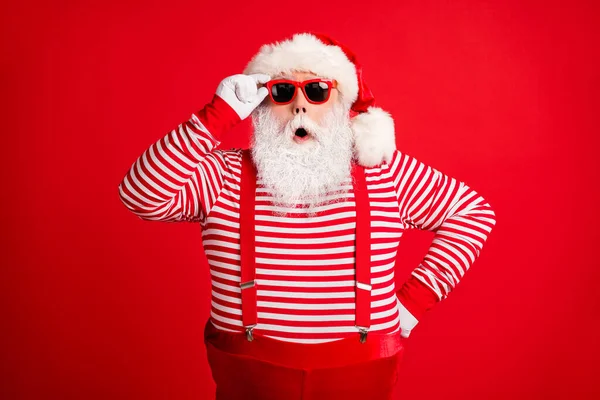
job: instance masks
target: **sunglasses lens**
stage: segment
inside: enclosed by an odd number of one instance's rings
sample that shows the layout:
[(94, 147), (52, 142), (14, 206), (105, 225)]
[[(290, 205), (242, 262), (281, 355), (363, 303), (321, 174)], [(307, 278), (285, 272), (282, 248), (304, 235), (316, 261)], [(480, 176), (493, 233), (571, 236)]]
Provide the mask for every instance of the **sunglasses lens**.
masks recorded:
[(311, 101), (318, 102), (323, 102), (328, 99), (330, 88), (329, 84), (326, 82), (315, 82), (309, 83), (305, 86), (305, 91), (307, 96)]
[(281, 103), (289, 102), (293, 97), (295, 89), (294, 85), (287, 83), (277, 83), (272, 86), (271, 90), (271, 94), (275, 102), (283, 102)]

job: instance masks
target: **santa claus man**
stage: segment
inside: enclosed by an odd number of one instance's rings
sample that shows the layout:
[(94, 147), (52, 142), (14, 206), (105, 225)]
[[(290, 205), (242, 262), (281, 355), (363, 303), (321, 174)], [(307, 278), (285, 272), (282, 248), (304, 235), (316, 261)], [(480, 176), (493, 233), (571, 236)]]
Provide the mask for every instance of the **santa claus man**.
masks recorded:
[[(207, 355), (220, 399), (390, 399), (406, 339), (426, 311), (448, 296), (475, 261), (495, 223), (495, 214), (486, 200), (466, 184), (396, 149), (392, 116), (375, 105), (355, 55), (346, 47), (323, 34), (301, 33), (274, 44), (263, 45), (242, 73), (224, 78), (211, 102), (147, 149), (132, 166), (118, 188), (124, 206), (144, 220), (199, 222), (212, 280), (211, 315), (204, 330)], [(394, 270), (397, 250), (403, 231), (414, 228), (436, 232), (430, 249), (400, 289), (395, 287)], [(250, 149), (217, 149), (221, 139), (234, 125), (251, 116), (254, 130)]]

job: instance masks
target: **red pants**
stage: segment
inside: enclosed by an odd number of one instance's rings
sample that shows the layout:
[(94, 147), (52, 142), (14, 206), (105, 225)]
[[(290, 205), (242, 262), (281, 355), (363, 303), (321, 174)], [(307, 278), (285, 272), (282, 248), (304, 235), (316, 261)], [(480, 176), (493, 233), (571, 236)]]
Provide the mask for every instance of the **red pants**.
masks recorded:
[(205, 329), (205, 341), (208, 359), (217, 388), (216, 400), (258, 399), (265, 400), (327, 399), (362, 400), (372, 399), (383, 400), (390, 399), (398, 377), (397, 370), (404, 349), (399, 332), (384, 335), (370, 332), (365, 343), (359, 343), (359, 335), (333, 342), (317, 344), (302, 344), (286, 342), (272, 339), (255, 332), (253, 341), (249, 343), (244, 333), (233, 333), (219, 330), (208, 320)]

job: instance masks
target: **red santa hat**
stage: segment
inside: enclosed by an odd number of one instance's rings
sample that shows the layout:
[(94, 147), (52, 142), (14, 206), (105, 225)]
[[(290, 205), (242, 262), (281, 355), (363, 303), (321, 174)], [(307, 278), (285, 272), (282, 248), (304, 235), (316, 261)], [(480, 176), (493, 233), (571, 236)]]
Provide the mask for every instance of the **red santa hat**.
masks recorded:
[(362, 68), (354, 54), (345, 46), (323, 34), (311, 33), (298, 33), (285, 40), (262, 46), (243, 71), (244, 74), (262, 73), (273, 77), (279, 74), (290, 74), (294, 71), (306, 71), (325, 78), (334, 79), (338, 81), (339, 100), (350, 109), (351, 126), (354, 136), (355, 158), (360, 165), (371, 167), (390, 161), (396, 148), (394, 123), (390, 114), (375, 105), (374, 97), (363, 78)]

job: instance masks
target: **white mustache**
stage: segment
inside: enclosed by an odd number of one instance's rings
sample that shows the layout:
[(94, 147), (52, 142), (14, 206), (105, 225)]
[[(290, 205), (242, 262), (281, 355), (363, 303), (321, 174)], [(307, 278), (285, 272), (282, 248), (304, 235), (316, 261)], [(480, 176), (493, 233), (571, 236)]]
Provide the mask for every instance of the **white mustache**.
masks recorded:
[(305, 114), (299, 114), (296, 116), (285, 125), (284, 132), (287, 137), (292, 137), (299, 128), (304, 128), (312, 137), (318, 141), (320, 141), (321, 135), (322, 135), (323, 127), (314, 121), (309, 117)]

